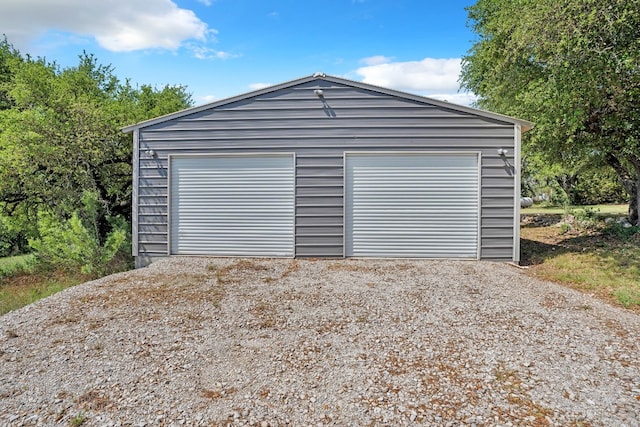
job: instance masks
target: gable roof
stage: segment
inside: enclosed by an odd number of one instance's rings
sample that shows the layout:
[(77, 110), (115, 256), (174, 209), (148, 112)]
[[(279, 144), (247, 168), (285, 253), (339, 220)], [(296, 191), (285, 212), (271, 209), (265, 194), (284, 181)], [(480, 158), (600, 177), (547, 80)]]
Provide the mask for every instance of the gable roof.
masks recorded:
[(521, 125), (523, 133), (529, 130), (535, 125), (531, 122), (496, 113), (443, 101), (364, 83), (327, 75), (323, 73), (315, 73), (315, 74), (239, 95), (186, 109), (144, 121), (122, 128), (122, 132), (126, 133), (167, 121), (246, 99), (302, 84), (318, 80), (336, 83), (361, 89), (380, 93), (456, 111), (505, 122)]

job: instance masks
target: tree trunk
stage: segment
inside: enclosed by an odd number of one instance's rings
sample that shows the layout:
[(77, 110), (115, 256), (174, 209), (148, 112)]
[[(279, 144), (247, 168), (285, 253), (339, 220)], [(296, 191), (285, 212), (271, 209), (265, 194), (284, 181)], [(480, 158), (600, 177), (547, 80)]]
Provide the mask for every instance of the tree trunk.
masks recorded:
[(635, 173), (634, 179), (632, 180), (633, 184), (630, 192), (629, 215), (629, 221), (632, 225), (636, 226), (640, 226), (640, 159), (634, 157), (631, 161), (632, 166)]
[(574, 188), (577, 180), (577, 176), (573, 174), (563, 174), (556, 177), (556, 181), (565, 193), (569, 200), (569, 204), (575, 205), (580, 203), (577, 200), (576, 194)]
[(637, 171), (637, 178), (635, 182), (635, 186), (634, 191), (630, 194), (629, 211), (629, 221), (632, 225), (636, 226), (640, 226), (640, 217), (639, 219), (640, 211), (640, 171)]
[(629, 170), (621, 163), (619, 159), (611, 154), (608, 154), (606, 158), (607, 163), (616, 171), (622, 185), (629, 197), (629, 203), (628, 218), (630, 223), (634, 225), (640, 225), (639, 214), (640, 216), (640, 161), (631, 160), (633, 169)]

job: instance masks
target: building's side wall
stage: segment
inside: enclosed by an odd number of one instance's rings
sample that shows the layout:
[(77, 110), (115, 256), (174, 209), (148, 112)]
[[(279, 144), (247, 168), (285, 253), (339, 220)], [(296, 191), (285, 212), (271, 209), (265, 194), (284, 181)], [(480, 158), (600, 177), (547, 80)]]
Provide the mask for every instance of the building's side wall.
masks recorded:
[[(512, 169), (505, 162), (514, 163), (514, 125), (375, 92), (321, 80), (317, 80), (236, 102), (143, 128), (139, 131), (138, 234), (138, 256), (153, 257), (167, 255), (167, 159), (169, 154), (280, 152), (296, 152), (296, 256), (343, 256), (343, 156), (345, 151), (476, 151), (481, 153), (481, 259), (512, 260), (514, 247), (514, 178)], [(497, 148), (508, 149), (507, 158), (500, 158)], [(314, 94), (314, 89), (323, 89), (323, 99)], [(152, 158), (147, 150), (155, 151)]]

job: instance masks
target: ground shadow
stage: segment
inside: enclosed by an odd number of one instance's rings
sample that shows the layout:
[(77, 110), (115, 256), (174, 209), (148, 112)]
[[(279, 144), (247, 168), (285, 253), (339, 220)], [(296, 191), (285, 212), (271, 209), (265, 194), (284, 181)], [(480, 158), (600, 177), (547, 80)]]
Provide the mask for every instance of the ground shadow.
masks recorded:
[(547, 226), (555, 225), (561, 222), (563, 216), (560, 214), (538, 214), (536, 215), (522, 215), (521, 228), (535, 228)]
[(520, 243), (521, 251), (520, 266), (529, 266), (541, 264), (546, 260), (567, 252), (567, 249), (559, 245), (551, 244), (529, 239), (521, 239)]
[(525, 266), (531, 266), (541, 264), (550, 259), (569, 253), (595, 253), (606, 247), (615, 247), (619, 245), (624, 245), (625, 241), (610, 235), (605, 232), (599, 231), (584, 235), (557, 235), (554, 242), (529, 239), (525, 238), (521, 238), (521, 258), (520, 265)]

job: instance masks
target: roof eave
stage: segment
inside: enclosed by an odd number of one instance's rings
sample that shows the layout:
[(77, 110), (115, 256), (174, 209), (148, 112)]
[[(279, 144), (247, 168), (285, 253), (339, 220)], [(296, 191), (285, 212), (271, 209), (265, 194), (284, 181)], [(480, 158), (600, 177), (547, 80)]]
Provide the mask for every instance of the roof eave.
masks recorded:
[(309, 76), (300, 78), (264, 88), (211, 102), (197, 106), (191, 107), (172, 113), (147, 120), (131, 125), (122, 128), (121, 131), (125, 133), (131, 132), (134, 130), (150, 126), (187, 115), (193, 114), (223, 105), (276, 91), (287, 87), (312, 81), (318, 78), (314, 76)]
[(522, 133), (533, 128), (534, 123), (508, 116), (471, 107), (456, 104), (427, 97), (413, 94), (337, 77), (317, 73), (313, 75), (300, 78), (264, 88), (198, 106), (188, 108), (183, 110), (130, 125), (122, 128), (122, 132), (126, 133), (177, 118), (196, 113), (220, 106), (276, 91), (281, 89), (316, 80), (324, 80), (356, 87), (365, 90), (369, 90), (433, 105), (443, 108), (475, 115), (509, 123), (521, 125)]
[(439, 100), (425, 96), (417, 95), (393, 89), (390, 89), (374, 85), (331, 76), (327, 76), (323, 79), (354, 86), (366, 90), (373, 90), (387, 94), (430, 104), (444, 108), (476, 115), (510, 123), (521, 125), (523, 133), (534, 127), (534, 123), (524, 120), (505, 115), (484, 110)]

